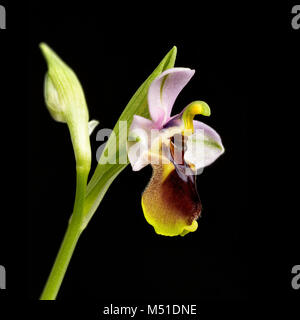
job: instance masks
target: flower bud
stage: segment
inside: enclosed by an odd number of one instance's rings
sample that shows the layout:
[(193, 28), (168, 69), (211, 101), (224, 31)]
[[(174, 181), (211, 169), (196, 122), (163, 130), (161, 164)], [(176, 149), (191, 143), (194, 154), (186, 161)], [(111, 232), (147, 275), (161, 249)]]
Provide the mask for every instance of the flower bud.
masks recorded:
[(63, 103), (59, 100), (59, 96), (57, 91), (53, 84), (52, 80), (51, 79), (47, 73), (45, 77), (44, 88), (44, 92), (45, 100), (48, 110), (53, 118), (55, 120), (59, 122), (63, 122), (65, 123), (66, 121), (64, 113), (65, 111), (65, 107)]
[(91, 152), (89, 136), (89, 128), (88, 124), (89, 118), (88, 110), (85, 99), (83, 90), (77, 77), (71, 68), (70, 68), (59, 58), (55, 52), (44, 43), (40, 43), (40, 47), (48, 65), (48, 71), (45, 77), (44, 92), (46, 104), (51, 116), (57, 121), (67, 123), (70, 133), (76, 160), (76, 163), (78, 167), (90, 168), (91, 156)]

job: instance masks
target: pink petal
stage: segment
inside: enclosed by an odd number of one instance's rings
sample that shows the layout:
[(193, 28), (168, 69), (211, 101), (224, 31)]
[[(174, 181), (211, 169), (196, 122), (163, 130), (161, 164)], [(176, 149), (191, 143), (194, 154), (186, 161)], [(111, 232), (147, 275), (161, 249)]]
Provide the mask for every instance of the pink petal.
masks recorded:
[[(148, 153), (150, 146), (151, 129), (153, 128), (153, 122), (150, 120), (137, 115), (134, 115), (132, 123), (129, 130), (128, 145), (128, 157), (132, 167), (133, 171), (138, 171), (149, 164), (148, 157)], [(136, 141), (138, 137), (139, 141)]]
[[(220, 137), (216, 131), (207, 125), (199, 121), (193, 121), (195, 132), (193, 135), (189, 136), (187, 142), (187, 149), (185, 153), (184, 158), (188, 163), (194, 164), (197, 170), (201, 169), (213, 163), (218, 157), (224, 153), (224, 148)], [(199, 136), (196, 130), (204, 130), (199, 132)]]
[(129, 132), (136, 129), (136, 128), (140, 128), (149, 130), (154, 127), (153, 122), (150, 120), (141, 116), (135, 115), (133, 116), (133, 120), (130, 127)]
[(149, 111), (156, 128), (160, 128), (169, 120), (173, 105), (178, 95), (192, 77), (196, 71), (188, 68), (173, 68), (165, 71), (153, 81), (149, 88), (148, 95), (148, 101)]
[(205, 130), (204, 131), (204, 134), (209, 137), (220, 145), (222, 145), (222, 141), (220, 136), (214, 129), (202, 122), (197, 120), (193, 120), (194, 130), (201, 129)]

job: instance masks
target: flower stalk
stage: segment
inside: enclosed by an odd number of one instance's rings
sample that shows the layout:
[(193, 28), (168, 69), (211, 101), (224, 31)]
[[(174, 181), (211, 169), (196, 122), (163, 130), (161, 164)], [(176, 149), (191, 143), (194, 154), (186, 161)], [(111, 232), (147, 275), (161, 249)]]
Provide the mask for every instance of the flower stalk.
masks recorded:
[(40, 299), (43, 300), (55, 300), (61, 285), (75, 248), (82, 231), (82, 225), (84, 209), (84, 202), (86, 191), (86, 187), (88, 175), (88, 171), (84, 170), (83, 171), (81, 167), (77, 167), (77, 172), (76, 193), (74, 206), (73, 213), (69, 222), (69, 224), (63, 240), (50, 274)]

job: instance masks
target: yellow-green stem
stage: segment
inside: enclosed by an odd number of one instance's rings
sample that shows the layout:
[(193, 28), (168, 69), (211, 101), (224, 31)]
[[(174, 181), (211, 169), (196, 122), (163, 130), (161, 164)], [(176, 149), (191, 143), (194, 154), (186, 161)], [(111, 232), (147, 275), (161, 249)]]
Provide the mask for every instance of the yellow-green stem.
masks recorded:
[(88, 171), (81, 167), (77, 167), (77, 174), (76, 193), (73, 213), (71, 218), (66, 232), (62, 243), (44, 289), (40, 298), (42, 300), (55, 300), (61, 285), (68, 266), (77, 243), (79, 238), (82, 231), (83, 212), (84, 206), (84, 202), (88, 175)]

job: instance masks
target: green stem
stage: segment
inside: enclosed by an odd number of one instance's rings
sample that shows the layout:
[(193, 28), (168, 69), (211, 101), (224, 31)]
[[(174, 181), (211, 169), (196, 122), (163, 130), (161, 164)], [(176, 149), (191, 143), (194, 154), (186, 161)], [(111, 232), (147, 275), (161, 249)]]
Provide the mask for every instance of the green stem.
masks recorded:
[(73, 213), (69, 222), (69, 224), (62, 243), (44, 289), (42, 294), (40, 298), (42, 300), (55, 300), (59, 290), (68, 266), (77, 243), (79, 238), (82, 231), (82, 227), (84, 204), (88, 174), (89, 171), (81, 167), (77, 167), (77, 176), (76, 193)]

